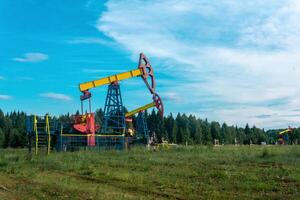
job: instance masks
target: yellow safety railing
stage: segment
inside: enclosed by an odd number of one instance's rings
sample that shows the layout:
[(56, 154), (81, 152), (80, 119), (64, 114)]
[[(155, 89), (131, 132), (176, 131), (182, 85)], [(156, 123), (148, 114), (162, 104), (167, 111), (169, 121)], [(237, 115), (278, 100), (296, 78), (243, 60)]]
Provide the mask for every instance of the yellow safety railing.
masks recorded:
[(35, 152), (36, 156), (38, 153), (38, 137), (37, 122), (37, 118), (34, 114), (34, 120), (33, 127), (34, 125), (33, 129), (34, 127), (35, 137)]
[[(49, 120), (49, 116), (50, 115), (46, 114), (45, 119), (45, 131), (47, 135), (47, 152), (48, 156), (50, 154), (51, 142), (51, 136)], [(37, 116), (35, 115), (34, 114), (33, 124), (33, 128), (35, 135), (35, 152), (36, 156), (38, 154), (39, 142), (39, 136), (37, 124), (38, 124)]]
[(50, 132), (49, 117), (47, 113), (46, 116), (46, 120), (45, 118), (46, 122), (46, 126), (45, 129), (46, 127), (46, 132), (48, 137), (47, 142), (47, 154), (49, 155), (50, 154), (50, 150), (51, 138), (51, 134), (50, 136), (51, 132)]

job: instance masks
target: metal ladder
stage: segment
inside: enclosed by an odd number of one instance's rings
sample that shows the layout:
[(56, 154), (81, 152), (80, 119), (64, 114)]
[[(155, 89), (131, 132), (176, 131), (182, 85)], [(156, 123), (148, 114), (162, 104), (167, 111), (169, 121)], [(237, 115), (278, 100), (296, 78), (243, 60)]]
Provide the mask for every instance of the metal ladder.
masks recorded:
[(41, 148), (45, 147), (47, 148), (47, 152), (48, 156), (50, 154), (51, 146), (51, 136), (49, 120), (49, 116), (47, 113), (43, 121), (39, 121), (37, 117), (37, 116), (34, 115), (33, 124), (33, 128), (35, 139), (35, 154), (37, 155), (40, 147)]

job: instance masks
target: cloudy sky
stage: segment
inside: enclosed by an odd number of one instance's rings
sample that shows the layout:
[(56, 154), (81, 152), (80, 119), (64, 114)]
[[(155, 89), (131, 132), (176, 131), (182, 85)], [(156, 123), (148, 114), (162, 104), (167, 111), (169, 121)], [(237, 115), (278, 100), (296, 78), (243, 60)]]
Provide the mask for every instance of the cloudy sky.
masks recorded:
[[(53, 0), (49, 1), (27, 0), (1, 0), (0, 8), (0, 108), (7, 112), (13, 110), (23, 110), (29, 113), (43, 114), (47, 112), (54, 115), (67, 112), (74, 113), (80, 106), (78, 83), (137, 68), (138, 54), (144, 52), (154, 68), (157, 81), (157, 91), (164, 100), (166, 112), (183, 112), (218, 121), (243, 126), (247, 123), (265, 128), (275, 128), (300, 125), (300, 1), (296, 0), (255, 0), (251, 1), (233, 0), (187, 0), (183, 1), (173, 0), (110, 0), (106, 1), (94, 0)], [(149, 103), (152, 99), (139, 77), (121, 83), (122, 93), (125, 105), (130, 109)], [(93, 109), (103, 107), (107, 87), (93, 89)]]

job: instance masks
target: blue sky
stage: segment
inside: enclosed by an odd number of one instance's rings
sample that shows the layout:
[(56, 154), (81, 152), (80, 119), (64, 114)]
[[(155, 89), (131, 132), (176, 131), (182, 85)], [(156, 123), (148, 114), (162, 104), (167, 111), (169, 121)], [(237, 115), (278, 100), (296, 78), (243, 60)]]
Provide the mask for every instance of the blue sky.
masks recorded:
[[(43, 114), (47, 112), (55, 115), (68, 112), (73, 113), (80, 107), (78, 83), (137, 68), (138, 54), (144, 51), (154, 68), (157, 81), (157, 91), (164, 100), (166, 112), (183, 112), (218, 121), (243, 126), (247, 123), (266, 128), (275, 128), (300, 125), (300, 22), (300, 3), (296, 0), (281, 1), (277, 0), (254, 0), (249, 2), (234, 0), (219, 1), (215, 0), (205, 1), (188, 0), (184, 1), (172, 0), (159, 1), (125, 0), (110, 0), (106, 1), (94, 0), (55, 0), (49, 1), (27, 0), (1, 0), (0, 8), (0, 108), (7, 112), (13, 110), (23, 110), (29, 113)], [(139, 77), (121, 83), (124, 104), (130, 109), (143, 105), (151, 101), (151, 97)], [(93, 109), (103, 107), (107, 87), (93, 89)]]

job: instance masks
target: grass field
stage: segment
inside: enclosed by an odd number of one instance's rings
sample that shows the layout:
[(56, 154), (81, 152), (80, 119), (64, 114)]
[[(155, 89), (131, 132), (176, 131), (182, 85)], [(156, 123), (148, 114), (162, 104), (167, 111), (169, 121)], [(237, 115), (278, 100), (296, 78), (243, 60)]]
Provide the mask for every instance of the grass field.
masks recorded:
[(178, 147), (174, 149), (152, 152), (142, 148), (137, 148), (122, 152), (118, 151), (89, 152), (85, 151), (69, 153), (53, 153), (48, 156), (44, 155), (34, 156), (28, 155), (26, 150), (0, 150), (0, 199), (300, 199), (300, 146), (244, 146), (240, 147), (230, 146), (211, 147), (201, 146), (192, 146), (188, 147)]

